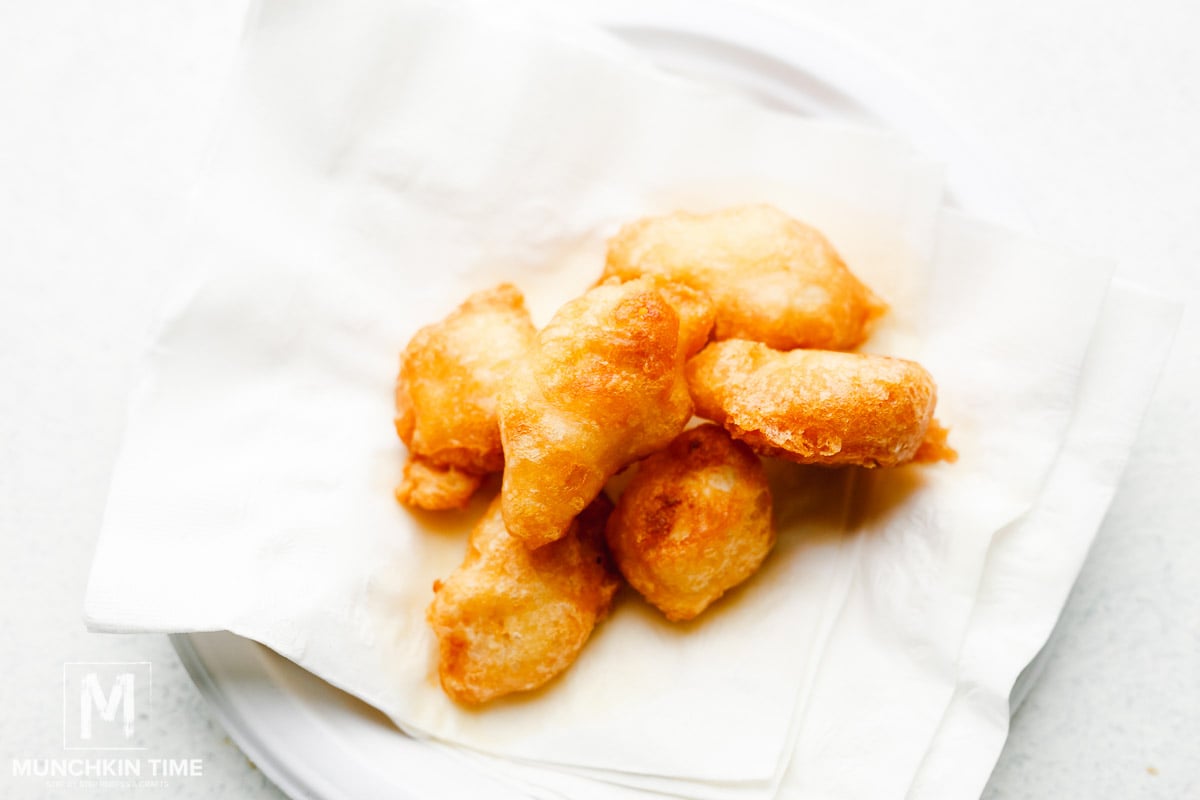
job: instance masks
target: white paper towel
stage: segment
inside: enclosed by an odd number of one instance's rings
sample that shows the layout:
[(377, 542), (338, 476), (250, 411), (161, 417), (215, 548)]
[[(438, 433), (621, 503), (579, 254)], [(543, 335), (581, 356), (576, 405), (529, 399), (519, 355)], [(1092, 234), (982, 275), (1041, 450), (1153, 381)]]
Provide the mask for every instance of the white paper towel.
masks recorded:
[[(1008, 358), (1037, 360), (1020, 382), (996, 391), (1002, 404), (1033, 392), (1048, 391), (1048, 368), (1071, 349), (1063, 343), (1088, 339), (1091, 315), (1099, 312), (1096, 333), (1080, 356), (1081, 381), (1063, 383), (1065, 406), (1039, 394), (1040, 411), (1068, 410), (1028, 422), (1029, 427), (1066, 425), (1061, 445), (1051, 453), (1029, 454), (1030, 479), (1040, 485), (1035, 505), (992, 538), (984, 529), (954, 528), (956, 542), (938, 542), (927, 525), (866, 526), (848, 533), (841, 563), (859, 577), (849, 587), (811, 702), (800, 704), (799, 737), (779, 795), (791, 798), (977, 797), (993, 766), (1008, 727), (1007, 696), (1013, 680), (1046, 637), (1111, 497), (1173, 334), (1178, 310), (1163, 300), (1124, 285), (1110, 290), (1101, 308), (1105, 271), (1089, 260), (1060, 254), (1039, 244), (954, 213), (945, 214), (932, 278), (947, 291), (933, 293), (931, 326), (962, 325), (939, 303), (946, 302), (967, 319), (1033, 316), (1044, 322), (991, 338), (991, 349), (1003, 344)], [(490, 769), (520, 776), (534, 795), (573, 797), (643, 797), (609, 785), (599, 788), (571, 775), (492, 762)], [(640, 781), (636, 785), (690, 797), (770, 797), (778, 787), (773, 781), (685, 786), (679, 783)], [(985, 336), (949, 336), (950, 348), (979, 348), (979, 374), (990, 372)], [(924, 487), (903, 500), (908, 511), (918, 515), (929, 508)], [(1068, 300), (1091, 310), (1069, 322), (1052, 309)], [(1006, 278), (1003, 292), (974, 269)], [(1013, 441), (1008, 452), (1015, 459), (1029, 442)], [(984, 450), (995, 458), (1005, 455), (993, 442)], [(1012, 304), (1042, 306), (1011, 313)], [(988, 423), (987, 400), (984, 404), (977, 420)]]
[(1009, 694), (1019, 673), (1045, 643), (1115, 492), (1177, 327), (1182, 307), (1128, 283), (1115, 282), (1106, 297), (1095, 336), (1090, 345), (1067, 439), (1031, 513), (997, 534), (992, 543), (965, 640), (958, 656), (956, 688), (917, 772), (909, 797), (978, 797), (1002, 749), (1009, 722)]
[[(939, 173), (888, 136), (800, 121), (537, 35), (463, 19), (419, 4), (362, 2), (349, 14), (347, 5), (265, 4), (251, 38), (240, 90), (196, 206), (192, 256), (204, 284), (183, 296), (159, 334), (133, 406), (86, 602), (90, 625), (105, 630), (230, 630), (258, 640), (387, 712), (405, 728), (504, 756), (624, 772), (729, 781), (769, 781), (781, 771), (795, 702), (835, 573), (804, 553), (825, 549), (841, 524), (840, 507), (805, 518), (798, 511), (822, 485), (780, 496), (780, 515), (792, 515), (775, 557), (745, 590), (692, 626), (671, 626), (637, 602), (623, 602), (568, 673), (546, 691), (468, 712), (448, 702), (433, 678), (433, 642), (423, 618), (432, 580), (454, 569), (474, 514), (413, 516), (391, 500), (403, 452), (391, 429), (391, 388), (398, 352), (415, 329), (444, 315), (472, 289), (512, 279), (528, 290), (541, 321), (600, 274), (605, 234), (643, 213), (768, 200), (824, 228), (858, 272), (891, 299), (918, 295), (940, 198)], [(887, 332), (903, 339), (908, 305), (899, 302)]]
[[(159, 334), (133, 408), (88, 592), (88, 624), (102, 630), (229, 630), (254, 638), (387, 712), (403, 727), (508, 758), (565, 765), (573, 782), (596, 779), (699, 797), (756, 797), (770, 794), (783, 775), (796, 737), (805, 787), (853, 786), (867, 746), (876, 783), (904, 791), (956, 687), (953, 661), (965, 636), (990, 536), (1031, 507), (1067, 430), (1076, 378), (1105, 282), (1102, 271), (959, 221), (986, 248), (940, 259), (933, 284), (928, 273), (940, 187), (938, 173), (889, 137), (784, 117), (626, 63), (615, 50), (459, 17), (415, 3), (358, 1), (351, 4), (263, 3), (251, 37), (238, 93), (196, 208), (191, 257), (203, 285), (184, 293)], [(871, 347), (923, 359), (936, 375), (961, 464), (870, 474), (775, 468), (781, 544), (762, 574), (695, 625), (671, 626), (627, 596), (568, 675), (538, 694), (469, 713), (450, 704), (437, 688), (424, 612), (431, 581), (455, 567), (479, 503), (466, 514), (411, 517), (390, 499), (403, 451), (390, 430), (390, 388), (398, 351), (417, 327), (440, 317), (472, 289), (512, 279), (529, 291), (538, 322), (599, 274), (603, 237), (628, 218), (683, 207), (699, 210), (747, 201), (770, 201), (825, 229), (856, 271), (896, 306)], [(875, 746), (894, 739), (901, 746), (880, 758)], [(822, 641), (833, 631), (833, 650), (821, 659)]]

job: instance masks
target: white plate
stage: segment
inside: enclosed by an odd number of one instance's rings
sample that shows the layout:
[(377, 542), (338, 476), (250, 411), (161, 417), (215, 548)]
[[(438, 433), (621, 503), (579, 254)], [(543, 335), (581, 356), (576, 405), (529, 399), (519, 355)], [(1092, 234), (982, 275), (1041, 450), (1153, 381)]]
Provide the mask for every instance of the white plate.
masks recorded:
[[(720, 0), (607, 1), (592, 13), (595, 20), (667, 70), (738, 88), (768, 105), (804, 115), (872, 124), (904, 134), (923, 154), (946, 165), (949, 204), (1020, 230), (1031, 227), (1016, 195), (944, 111), (893, 70), (832, 34)], [(255, 643), (227, 633), (176, 635), (171, 638), (182, 662), (228, 733), (270, 779), (290, 796), (319, 798), (491, 796), (496, 785), (464, 769), (462, 762), (400, 733), (384, 716)]]

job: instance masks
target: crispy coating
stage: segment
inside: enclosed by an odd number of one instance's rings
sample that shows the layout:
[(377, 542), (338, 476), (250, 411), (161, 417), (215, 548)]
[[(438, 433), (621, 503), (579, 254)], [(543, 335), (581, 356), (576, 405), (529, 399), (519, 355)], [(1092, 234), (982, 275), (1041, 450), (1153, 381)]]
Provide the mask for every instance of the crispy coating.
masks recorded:
[[(711, 318), (694, 310), (703, 306), (703, 295), (678, 286), (665, 293), (656, 282), (648, 279), (623, 283), (611, 282), (596, 287), (563, 306), (538, 336), (536, 344), (505, 385), (500, 401), (500, 425), (506, 462), (501, 493), (503, 513), (510, 533), (533, 548), (562, 537), (571, 521), (598, 495), (607, 480), (628, 464), (665, 446), (681, 431), (693, 412), (683, 372), (687, 352), (707, 337), (691, 326), (705, 326)], [(688, 303), (681, 316), (674, 304), (686, 296)]]
[[(500, 437), (496, 400), (501, 383), (516, 362), (530, 347), (536, 334), (520, 291), (508, 283), (474, 294), (445, 319), (418, 330), (403, 352), (395, 392), (395, 429), (409, 449), (410, 457), (424, 459), (425, 465), (405, 465), (405, 480), (396, 491), (401, 502), (428, 509), (456, 507), (469, 498), (467, 474), (479, 476), (502, 469), (504, 461)], [(446, 471), (452, 466), (458, 473)], [(435, 468), (443, 468), (438, 476)]]
[(709, 294), (716, 307), (715, 339), (740, 338), (760, 341), (778, 349), (808, 348), (851, 349), (865, 340), (871, 323), (886, 310), (886, 305), (852, 274), (828, 240), (818, 231), (765, 204), (731, 208), (710, 214), (677, 213), (662, 217), (643, 219), (623, 227), (609, 243), (604, 276), (627, 280), (655, 273)]
[(464, 508), (485, 478), (480, 474), (464, 471), (454, 466), (439, 466), (419, 456), (410, 456), (404, 467), (402, 480), (395, 490), (396, 499), (404, 505), (429, 510), (447, 510)]
[[(927, 371), (916, 362), (880, 356), (813, 350), (777, 351), (757, 342), (733, 340), (713, 343), (687, 363), (688, 382), (699, 415), (722, 424), (734, 438), (747, 442), (758, 454), (779, 457), (805, 464), (833, 465), (894, 466), (912, 460), (927, 437), (936, 403), (936, 385)], [(943, 434), (940, 447), (947, 449)]]
[(606, 536), (615, 562), (627, 581), (672, 621), (693, 619), (729, 589), (749, 578), (759, 567), (775, 543), (770, 490), (761, 461), (744, 443), (734, 441), (720, 426), (709, 424), (683, 432), (665, 449), (641, 461), (608, 522)]
[[(646, 276), (659, 291), (680, 317), (680, 335), (679, 348), (685, 354), (685, 358), (689, 358), (699, 352), (708, 343), (715, 321), (715, 308), (709, 296), (704, 292), (655, 276)], [(614, 279), (613, 284), (619, 283)]]
[(551, 544), (532, 551), (506, 532), (497, 498), (472, 532), (463, 564), (444, 581), (434, 583), (435, 596), (426, 616), (439, 642), (439, 677), (445, 693), (460, 703), (479, 704), (508, 693), (535, 689), (571, 666), (597, 622), (606, 616), (619, 581), (603, 547), (603, 529), (613, 504), (601, 494), (570, 527), (566, 535)]
[(914, 462), (927, 463), (942, 461), (953, 463), (958, 460), (958, 452), (948, 444), (949, 429), (941, 425), (937, 419), (932, 419), (922, 442), (913, 458)]

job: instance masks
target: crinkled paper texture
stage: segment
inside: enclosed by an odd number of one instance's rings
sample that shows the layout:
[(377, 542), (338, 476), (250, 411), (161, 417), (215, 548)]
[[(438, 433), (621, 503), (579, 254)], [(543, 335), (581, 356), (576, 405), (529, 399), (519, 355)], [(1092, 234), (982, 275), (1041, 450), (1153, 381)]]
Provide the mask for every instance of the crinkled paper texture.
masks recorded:
[[(955, 660), (966, 639), (990, 540), (1033, 507), (1069, 428), (1079, 373), (1107, 279), (1103, 270), (956, 220), (985, 245), (952, 258), (934, 250), (941, 186), (939, 172), (890, 136), (791, 118), (654, 72), (618, 52), (413, 3), (358, 0), (347, 4), (264, 2), (254, 23), (236, 92), (194, 212), (188, 252), (197, 279), (164, 317), (134, 401), (89, 585), (86, 614), (92, 629), (118, 631), (230, 631), (255, 639), (382, 710), (407, 732), (469, 747), (474, 762), (519, 783), (575, 796), (620, 785), (708, 798), (761, 797), (798, 774), (818, 794), (863, 780), (862, 752), (872, 752), (871, 781), (907, 787), (956, 690)], [(570, 672), (541, 691), (468, 712), (448, 701), (437, 685), (433, 639), (423, 619), (432, 581), (454, 569), (486, 497), (461, 514), (410, 514), (391, 499), (404, 453), (391, 428), (391, 392), (399, 351), (417, 328), (443, 316), (472, 290), (511, 280), (527, 291), (538, 324), (600, 275), (604, 238), (626, 220), (681, 208), (704, 210), (743, 202), (771, 202), (825, 230), (855, 271), (894, 304), (870, 348), (922, 359), (940, 381), (940, 414), (962, 455), (960, 463), (873, 473), (772, 466), (781, 541), (762, 572), (695, 623), (671, 626), (627, 591)]]

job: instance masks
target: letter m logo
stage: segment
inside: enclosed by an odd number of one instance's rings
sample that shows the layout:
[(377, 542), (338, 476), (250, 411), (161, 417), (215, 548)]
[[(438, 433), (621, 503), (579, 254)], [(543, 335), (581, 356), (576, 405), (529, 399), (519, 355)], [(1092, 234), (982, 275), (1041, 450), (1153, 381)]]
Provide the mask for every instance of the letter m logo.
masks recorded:
[(116, 675), (110, 692), (106, 697), (101, 687), (99, 677), (96, 672), (87, 672), (81, 681), (80, 706), (80, 739), (91, 740), (93, 736), (92, 713), (94, 708), (106, 722), (115, 722), (119, 709), (122, 717), (124, 738), (131, 739), (134, 733), (135, 705), (135, 676), (131, 671)]
[(64, 749), (131, 750), (145, 749), (145, 745), (136, 738), (136, 724), (140, 713), (144, 719), (150, 703), (151, 667), (150, 662), (106, 663), (64, 663), (63, 708)]

